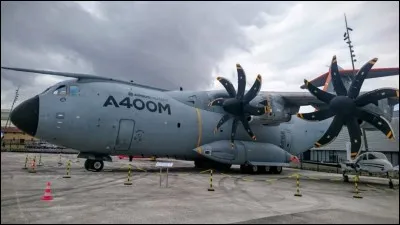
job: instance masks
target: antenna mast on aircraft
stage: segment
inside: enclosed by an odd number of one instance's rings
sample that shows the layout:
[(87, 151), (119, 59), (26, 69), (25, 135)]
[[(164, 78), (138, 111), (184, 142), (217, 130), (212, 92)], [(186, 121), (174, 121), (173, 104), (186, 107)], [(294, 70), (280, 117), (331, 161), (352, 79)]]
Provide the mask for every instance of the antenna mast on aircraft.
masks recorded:
[[(353, 31), (353, 29), (349, 27), (348, 26), (347, 21), (346, 14), (344, 14), (345, 20), (345, 22), (346, 30), (344, 34), (344, 41), (349, 40), (345, 43), (347, 43), (350, 51), (351, 63), (352, 61), (353, 76), (355, 76), (356, 75), (355, 72), (354, 62), (356, 62), (355, 56), (353, 48), (354, 46), (351, 45), (351, 41), (349, 31)], [(365, 150), (368, 151), (368, 145), (366, 135), (366, 131), (363, 127), (362, 130), (362, 135), (364, 140)], [(351, 78), (353, 79), (355, 77)]]
[(351, 43), (349, 31), (353, 31), (353, 29), (349, 27), (348, 27), (346, 15), (344, 13), (345, 18), (346, 32), (345, 30), (344, 37), (344, 41), (349, 40), (345, 43), (347, 43), (350, 51), (350, 55), (352, 63), (353, 73), (353, 75), (355, 75), (355, 71), (354, 62), (356, 62), (356, 59), (353, 57), (355, 57), (354, 50), (351, 48), (355, 47), (351, 45)]

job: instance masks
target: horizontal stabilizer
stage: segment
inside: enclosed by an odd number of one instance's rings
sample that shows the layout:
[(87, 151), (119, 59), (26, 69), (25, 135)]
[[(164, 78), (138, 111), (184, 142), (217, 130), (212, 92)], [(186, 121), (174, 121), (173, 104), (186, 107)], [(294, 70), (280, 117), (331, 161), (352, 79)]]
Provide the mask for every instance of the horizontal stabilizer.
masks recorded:
[[(399, 67), (394, 67), (392, 68), (383, 68), (371, 69), (368, 73), (366, 79), (376, 78), (390, 76), (399, 75)], [(326, 72), (320, 76), (310, 81), (310, 83), (317, 87), (324, 86), (328, 76), (329, 72)], [(353, 74), (353, 70), (339, 70), (339, 73), (343, 76), (352, 76)], [(306, 89), (305, 85), (301, 85), (301, 89)], [(358, 68), (354, 73), (355, 74), (358, 72)]]

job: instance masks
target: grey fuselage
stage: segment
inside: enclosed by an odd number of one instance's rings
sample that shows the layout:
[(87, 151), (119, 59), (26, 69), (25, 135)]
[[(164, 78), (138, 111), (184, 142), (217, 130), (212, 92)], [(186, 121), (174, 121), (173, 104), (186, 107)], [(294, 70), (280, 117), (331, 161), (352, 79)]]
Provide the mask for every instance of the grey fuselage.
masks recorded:
[[(222, 107), (206, 105), (217, 95), (226, 95), (226, 91), (159, 91), (127, 84), (83, 79), (85, 80), (70, 80), (59, 83), (39, 95), (39, 118), (36, 136), (49, 142), (77, 150), (83, 153), (114, 155), (120, 154), (165, 157), (171, 157), (188, 160), (193, 160), (201, 156), (192, 150), (205, 144), (221, 140), (230, 140), (232, 119), (223, 125), (217, 133), (213, 132), (218, 122), (224, 114)], [(249, 124), (257, 138), (256, 142), (252, 140), (244, 130), (239, 122), (235, 140), (239, 141), (269, 143), (278, 146), (292, 154), (296, 155), (310, 149), (313, 145), (323, 134), (331, 123), (331, 118), (320, 122), (308, 122), (300, 119), (293, 115), (289, 121), (275, 125)], [(77, 85), (80, 91), (74, 96), (52, 94), (61, 85)], [(259, 92), (259, 96), (266, 95), (266, 92)]]

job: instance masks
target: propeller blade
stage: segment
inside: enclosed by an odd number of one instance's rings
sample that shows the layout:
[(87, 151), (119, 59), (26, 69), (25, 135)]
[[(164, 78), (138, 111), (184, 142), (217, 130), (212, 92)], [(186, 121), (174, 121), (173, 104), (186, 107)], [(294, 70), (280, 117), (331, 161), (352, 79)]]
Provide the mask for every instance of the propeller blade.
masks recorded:
[(235, 117), (232, 124), (231, 137), (231, 146), (233, 149), (234, 143), (234, 139), (236, 134), (236, 130), (238, 125), (238, 121), (240, 121), (236, 118)]
[(254, 140), (256, 140), (256, 137), (252, 131), (248, 123), (247, 119), (243, 116), (242, 115), (240, 119), (246, 131), (250, 137)]
[(354, 112), (356, 117), (371, 124), (386, 135), (386, 137), (392, 140), (394, 139), (394, 132), (388, 121), (383, 117), (377, 114), (361, 108), (356, 108)]
[(230, 81), (225, 78), (221, 77), (217, 77), (217, 79), (225, 88), (231, 98), (235, 98), (236, 96), (236, 91), (234, 87)]
[(357, 73), (349, 89), (348, 97), (352, 99), (354, 99), (358, 96), (362, 85), (368, 73), (376, 62), (377, 62), (378, 58), (374, 58), (362, 66), (360, 70)]
[(207, 105), (209, 106), (222, 106), (225, 100), (224, 98), (218, 98), (214, 100)]
[(252, 115), (259, 116), (265, 114), (269, 112), (268, 106), (261, 107), (257, 107), (250, 105), (246, 105), (244, 108), (244, 112), (249, 114)]
[(256, 97), (260, 90), (261, 89), (262, 79), (261, 75), (258, 75), (253, 85), (249, 91), (245, 94), (244, 99), (243, 99), (245, 103), (249, 103), (254, 97)]
[(306, 120), (315, 121), (321, 121), (331, 117), (335, 115), (334, 114), (331, 110), (327, 109), (323, 109), (315, 112), (307, 113), (301, 114), (303, 113), (297, 113), (297, 116), (302, 119)]
[(316, 97), (323, 102), (327, 104), (336, 96), (328, 92), (323, 91), (316, 87), (312, 84), (306, 80), (304, 80), (306, 87), (309, 91), (312, 94)]
[(366, 93), (362, 95), (357, 97), (355, 101), (356, 105), (361, 107), (371, 103), (373, 103), (382, 99), (393, 97), (395, 97), (399, 98), (399, 89), (383, 88), (381, 89), (377, 89)]
[(238, 76), (238, 89), (236, 97), (236, 99), (241, 100), (243, 99), (245, 89), (246, 81), (246, 76), (244, 71), (240, 64), (236, 64)]
[(332, 79), (333, 85), (335, 91), (338, 96), (347, 96), (347, 91), (341, 79), (341, 77), (339, 72), (337, 63), (336, 56), (333, 56), (330, 68), (330, 74)]
[(347, 127), (350, 138), (351, 144), (351, 159), (353, 159), (357, 157), (360, 151), (361, 143), (361, 130), (356, 118), (353, 117), (353, 118), (348, 119), (346, 122)]
[(214, 130), (214, 135), (220, 127), (227, 121), (232, 117), (228, 114), (225, 114), (220, 120), (217, 125), (215, 129)]
[(340, 132), (342, 128), (343, 124), (343, 120), (341, 117), (337, 116), (335, 116), (331, 124), (328, 129), (325, 133), (314, 145), (316, 147), (321, 147), (328, 144), (334, 140)]

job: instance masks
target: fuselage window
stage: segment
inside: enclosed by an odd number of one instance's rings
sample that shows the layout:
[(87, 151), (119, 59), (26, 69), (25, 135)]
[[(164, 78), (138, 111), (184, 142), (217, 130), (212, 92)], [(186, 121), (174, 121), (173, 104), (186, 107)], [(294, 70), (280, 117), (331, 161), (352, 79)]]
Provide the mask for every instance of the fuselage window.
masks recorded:
[(62, 85), (56, 89), (53, 93), (55, 95), (65, 95), (67, 94), (67, 90), (65, 85)]
[(71, 96), (77, 96), (79, 95), (79, 91), (80, 91), (78, 86), (73, 86), (72, 84), (69, 88), (70, 97)]

